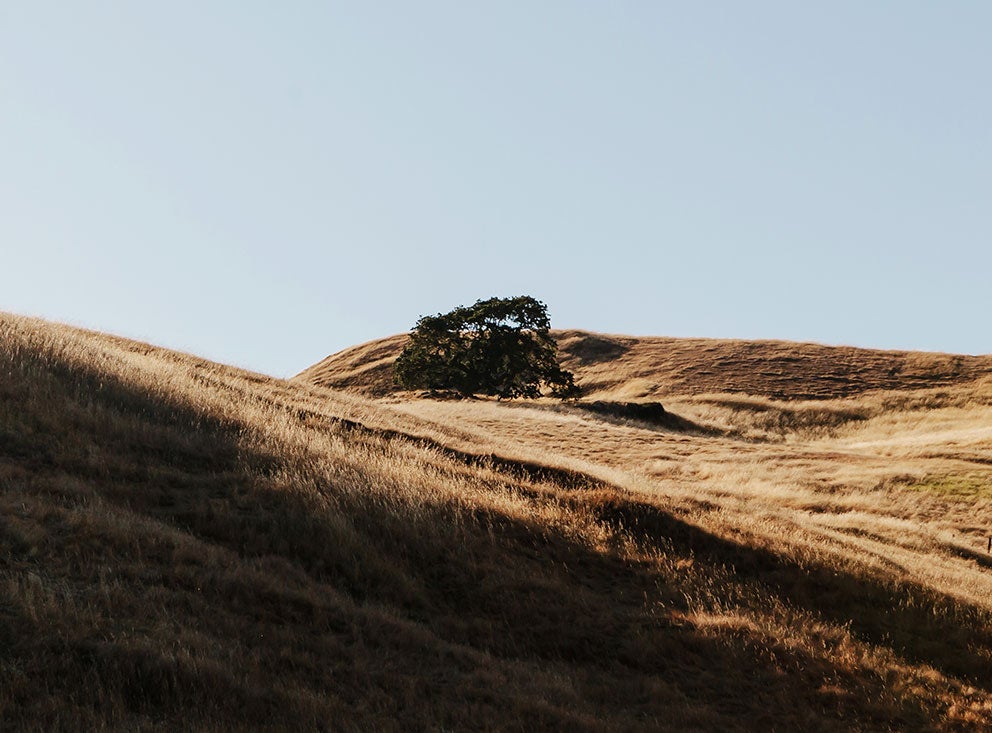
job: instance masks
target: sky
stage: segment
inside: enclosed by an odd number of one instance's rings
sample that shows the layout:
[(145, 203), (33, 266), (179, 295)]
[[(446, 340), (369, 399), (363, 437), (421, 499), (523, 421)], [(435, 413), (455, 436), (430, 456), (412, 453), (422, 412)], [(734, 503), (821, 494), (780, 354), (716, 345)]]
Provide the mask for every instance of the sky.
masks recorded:
[(172, 0), (168, 3), (0, 1), (0, 309), (120, 334), (278, 376), (290, 376), (335, 350), (410, 329), (418, 317), (493, 296), (532, 295), (547, 303), (553, 326), (626, 334), (781, 339), (966, 353), (992, 353), (992, 42), (992, 2), (884, 1), (618, 2), (355, 2)]

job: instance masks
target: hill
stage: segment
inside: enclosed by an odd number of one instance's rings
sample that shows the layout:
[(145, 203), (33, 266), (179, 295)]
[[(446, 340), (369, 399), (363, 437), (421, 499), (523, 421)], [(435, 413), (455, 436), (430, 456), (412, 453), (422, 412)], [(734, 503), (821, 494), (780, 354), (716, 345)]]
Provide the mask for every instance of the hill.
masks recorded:
[[(586, 730), (973, 730), (992, 727), (992, 563), (984, 545), (992, 519), (992, 382), (952, 375), (938, 388), (909, 380), (899, 388), (811, 402), (747, 392), (713, 396), (711, 387), (685, 388), (670, 406), (686, 420), (674, 428), (552, 405), (366, 397), (258, 375), (145, 344), (6, 314), (0, 319), (0, 725), (5, 730), (67, 729)], [(637, 393), (617, 380), (603, 395)]]
[[(616, 336), (573, 330), (554, 331), (563, 365), (572, 372), (590, 399), (656, 400), (676, 396), (721, 393), (746, 394), (782, 400), (813, 400), (843, 398), (880, 390), (922, 389), (963, 384), (992, 374), (992, 356), (972, 356), (910, 351), (887, 351), (794, 342)], [(395, 392), (392, 365), (408, 338), (402, 334), (349, 348), (331, 355), (297, 375), (297, 381), (376, 396)]]

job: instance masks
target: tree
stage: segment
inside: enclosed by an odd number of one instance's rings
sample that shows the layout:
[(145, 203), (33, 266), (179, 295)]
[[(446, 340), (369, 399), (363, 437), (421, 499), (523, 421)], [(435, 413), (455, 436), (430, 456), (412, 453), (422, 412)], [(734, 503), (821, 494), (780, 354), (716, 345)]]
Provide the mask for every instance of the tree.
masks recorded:
[(470, 307), (461, 306), (447, 313), (420, 317), (412, 331), (410, 341), (397, 360), (395, 368), (397, 383), (408, 389), (453, 390), (464, 396), (483, 394), (505, 398), (522, 397), (535, 398), (541, 396), (542, 385), (548, 387), (553, 395), (564, 398), (579, 393), (572, 374), (558, 364), (556, 341), (549, 334), (550, 322), (545, 304), (527, 295), (509, 298), (493, 298), (478, 301)]

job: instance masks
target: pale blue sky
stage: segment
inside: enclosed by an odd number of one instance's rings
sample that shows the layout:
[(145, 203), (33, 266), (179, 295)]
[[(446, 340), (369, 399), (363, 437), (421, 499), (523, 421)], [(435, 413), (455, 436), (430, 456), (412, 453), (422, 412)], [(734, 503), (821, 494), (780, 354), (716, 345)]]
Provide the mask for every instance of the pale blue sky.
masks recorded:
[(140, 338), (285, 377), (348, 345), (408, 329), (417, 317), (495, 295), (531, 294), (548, 303), (554, 325), (633, 334), (793, 339), (881, 347), (992, 353), (992, 2), (460, 2), (58, 2), (0, 1), (0, 310), (37, 315)]

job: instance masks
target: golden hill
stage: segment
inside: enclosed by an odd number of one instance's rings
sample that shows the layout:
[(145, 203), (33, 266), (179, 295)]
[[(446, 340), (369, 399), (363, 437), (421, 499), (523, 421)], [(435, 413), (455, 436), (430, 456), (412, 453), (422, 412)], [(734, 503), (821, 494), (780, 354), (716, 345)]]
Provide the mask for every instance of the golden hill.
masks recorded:
[[(618, 338), (560, 333), (564, 350), (598, 399), (661, 397), (684, 422), (665, 426), (592, 413), (580, 406), (368, 397), (250, 373), (140, 343), (14, 316), (0, 316), (0, 728), (163, 730), (976, 730), (992, 728), (992, 562), (985, 546), (992, 523), (992, 385), (983, 360), (878, 352), (858, 370), (853, 350), (845, 388), (784, 367), (811, 346), (777, 345), (782, 374), (749, 375), (742, 365), (733, 380), (695, 381), (691, 353), (650, 372), (651, 355)], [(360, 347), (333, 368), (357, 387), (400, 345), (397, 340)], [(769, 359), (741, 342), (706, 342), (722, 353)], [(630, 374), (610, 376), (607, 360), (623, 357)]]
[[(962, 384), (992, 374), (992, 356), (972, 356), (910, 351), (887, 351), (794, 342), (615, 336), (572, 330), (554, 331), (563, 365), (572, 371), (590, 399), (659, 399), (690, 394), (719, 393), (746, 394), (782, 400), (810, 400), (848, 397), (872, 391), (921, 389)], [(379, 396), (395, 391), (392, 364), (409, 338), (402, 334), (345, 349), (304, 370), (294, 379), (317, 385)]]

